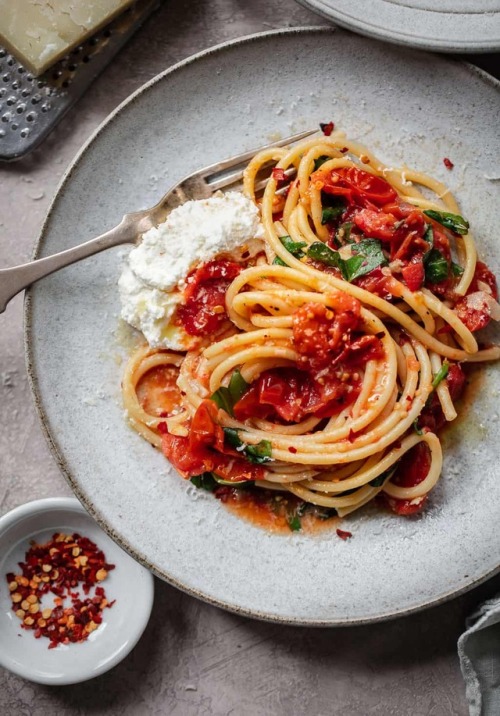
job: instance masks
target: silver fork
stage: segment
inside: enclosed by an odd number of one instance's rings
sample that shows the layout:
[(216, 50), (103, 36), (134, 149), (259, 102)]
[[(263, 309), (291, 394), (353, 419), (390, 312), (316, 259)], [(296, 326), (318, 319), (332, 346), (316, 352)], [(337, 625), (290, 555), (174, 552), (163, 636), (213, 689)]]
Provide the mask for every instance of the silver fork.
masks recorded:
[[(206, 167), (189, 175), (174, 186), (151, 208), (126, 214), (118, 225), (106, 232), (84, 243), (53, 255), (10, 268), (0, 270), (0, 313), (4, 312), (10, 300), (21, 291), (42, 278), (67, 266), (112, 247), (128, 243), (135, 243), (144, 232), (163, 221), (171, 210), (191, 199), (202, 199), (207, 198), (217, 191), (231, 187), (241, 181), (246, 163), (258, 152), (265, 149), (285, 146), (301, 140), (317, 131), (316, 129), (296, 134), (281, 140), (244, 153)], [(289, 179), (294, 175), (294, 170), (288, 170), (285, 177)], [(262, 179), (256, 188), (263, 188), (267, 179)], [(287, 190), (284, 186), (281, 191)]]

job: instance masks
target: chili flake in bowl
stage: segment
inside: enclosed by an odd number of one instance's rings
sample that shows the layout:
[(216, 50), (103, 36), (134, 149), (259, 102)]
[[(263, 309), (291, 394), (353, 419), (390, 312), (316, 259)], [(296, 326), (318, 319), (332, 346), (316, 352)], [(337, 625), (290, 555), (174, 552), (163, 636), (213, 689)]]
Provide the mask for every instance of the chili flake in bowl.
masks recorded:
[(29, 680), (47, 684), (69, 684), (87, 680), (107, 671), (118, 663), (129, 653), (144, 631), (150, 616), (153, 599), (153, 576), (118, 547), (96, 524), (76, 499), (53, 498), (28, 503), (0, 518), (0, 665)]

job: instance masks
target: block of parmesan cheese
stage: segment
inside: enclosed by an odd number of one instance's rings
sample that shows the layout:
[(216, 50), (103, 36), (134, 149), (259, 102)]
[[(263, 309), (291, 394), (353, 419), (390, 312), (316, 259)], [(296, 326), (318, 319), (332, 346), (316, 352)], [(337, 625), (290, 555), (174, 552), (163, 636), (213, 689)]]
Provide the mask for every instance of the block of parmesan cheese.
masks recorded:
[(93, 34), (131, 4), (135, 0), (0, 0), (0, 43), (5, 47), (29, 70), (35, 75), (39, 75), (72, 49)]

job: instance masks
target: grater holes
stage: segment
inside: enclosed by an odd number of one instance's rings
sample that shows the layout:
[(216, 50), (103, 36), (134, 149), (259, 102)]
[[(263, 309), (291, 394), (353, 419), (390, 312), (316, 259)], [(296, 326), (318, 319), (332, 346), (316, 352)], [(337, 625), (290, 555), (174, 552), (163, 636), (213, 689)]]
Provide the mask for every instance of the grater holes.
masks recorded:
[(51, 104), (47, 102), (43, 104), (40, 106), (41, 112), (45, 113), (49, 111), (51, 108)]
[(18, 129), (19, 125), (17, 122), (13, 122), (10, 126), (12, 131), (16, 131)]
[(11, 76), (10, 78), (10, 74), (6, 73), (8, 74), (4, 74), (2, 78), (3, 82), (6, 83), (10, 82)]
[(30, 129), (28, 128), (23, 128), (20, 133), (20, 135), (23, 139), (24, 138), (28, 137), (30, 133)]
[(21, 114), (25, 111), (26, 107), (26, 105), (24, 104), (19, 104), (16, 108), (16, 112), (17, 114)]
[(0, 120), (4, 123), (9, 123), (12, 117), (12, 116), (11, 112), (6, 112), (1, 116)]
[(11, 67), (16, 63), (15, 59), (11, 56), (7, 59), (7, 65)]
[[(36, 119), (37, 115), (36, 112), (32, 111), (28, 113), (25, 118), (27, 122), (32, 122)], [(43, 107), (42, 110), (43, 112)]]
[(1, 48), (0, 49), (0, 59), (2, 59), (6, 57), (7, 53), (5, 49)]
[(23, 98), (27, 98), (31, 93), (31, 89), (29, 88), (24, 88), (21, 93), (21, 95)]
[(33, 95), (32, 99), (31, 97), (31, 102), (33, 105), (37, 104), (41, 101), (42, 97), (41, 95), (37, 93), (38, 94)]
[(6, 102), (7, 106), (13, 106), (16, 102), (16, 98), (15, 96), (11, 96), (7, 98)]

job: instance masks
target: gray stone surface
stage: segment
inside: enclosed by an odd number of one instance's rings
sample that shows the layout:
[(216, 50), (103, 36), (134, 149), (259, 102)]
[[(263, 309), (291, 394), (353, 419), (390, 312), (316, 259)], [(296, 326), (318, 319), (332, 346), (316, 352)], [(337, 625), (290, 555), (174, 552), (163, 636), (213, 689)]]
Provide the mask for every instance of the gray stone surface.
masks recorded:
[[(467, 709), (455, 645), (466, 616), (478, 602), (500, 590), (500, 578), (496, 578), (467, 595), (429, 611), (389, 623), (346, 629), (327, 630), (281, 627), (239, 618), (197, 601), (158, 581), (152, 619), (139, 645), (117, 668), (93, 682), (70, 687), (46, 687), (28, 683), (4, 671), (0, 672), (0, 715), (57, 716), (83, 714), (137, 715), (172, 714), (183, 716), (211, 714), (247, 716), (294, 714), (358, 716), (417, 716), (466, 715)], [(165, 67), (215, 43), (254, 32), (292, 25), (321, 24), (319, 19), (290, 0), (192, 0), (165, 0), (160, 11), (152, 17), (97, 81), (38, 152), (18, 163), (0, 167), (0, 267), (28, 260), (48, 206), (63, 173), (75, 153), (101, 121), (126, 96)], [(71, 494), (44, 442), (28, 389), (22, 346), (22, 299), (18, 297), (0, 318), (0, 515), (30, 499)], [(499, 58), (486, 58), (481, 63), (494, 69)]]

